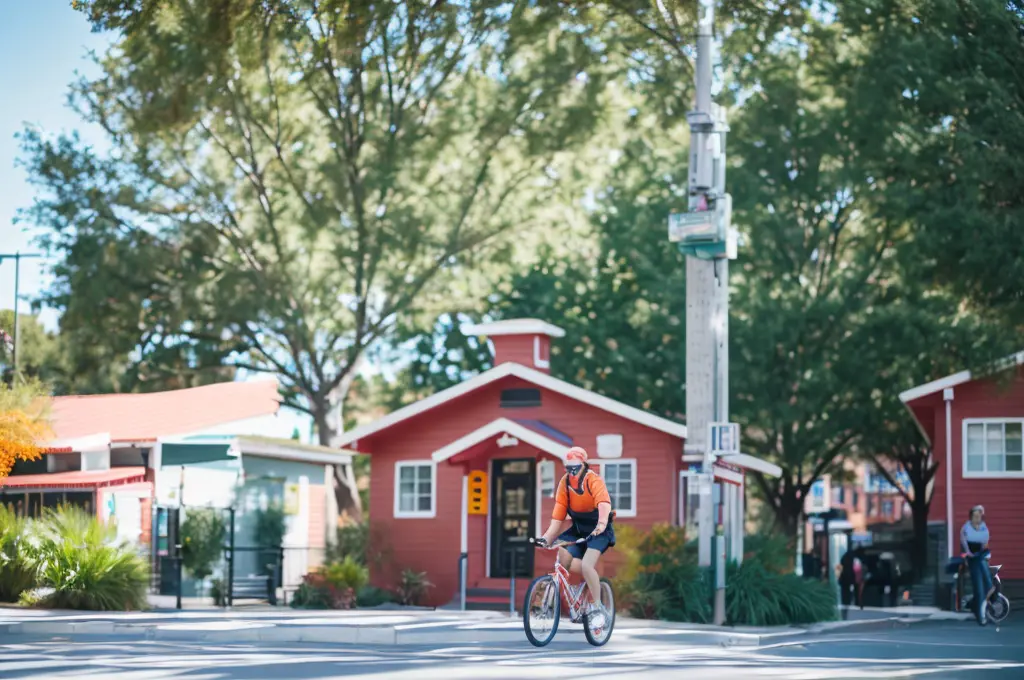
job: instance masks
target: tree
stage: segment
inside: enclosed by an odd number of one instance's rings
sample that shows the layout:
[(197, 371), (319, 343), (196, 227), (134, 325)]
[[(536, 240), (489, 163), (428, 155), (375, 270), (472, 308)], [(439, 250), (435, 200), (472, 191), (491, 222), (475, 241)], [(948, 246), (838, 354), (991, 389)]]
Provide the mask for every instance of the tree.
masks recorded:
[[(387, 338), (397, 321), (472, 269), (485, 249), (498, 249), (508, 229), (528, 227), (532, 209), (554, 194), (567, 167), (559, 152), (584, 138), (598, 114), (603, 77), (598, 52), (581, 37), (562, 32), (557, 9), (487, 0), (470, 5), (296, 0), (255, 3), (178, 3), (94, 0), (77, 3), (98, 29), (117, 31), (117, 42), (100, 61), (102, 76), (76, 84), (72, 98), (85, 119), (104, 125), (114, 150), (103, 158), (71, 136), (52, 141), (29, 129), (23, 139), (29, 172), (46, 193), (28, 214), (47, 229), (43, 244), (63, 257), (49, 303), (63, 310), (62, 325), (83, 342), (103, 343), (111, 352), (136, 354), (138, 381), (158, 380), (170, 370), (200, 374), (227, 366), (278, 375), (286, 404), (313, 416), (321, 444), (331, 445), (343, 421), (340, 407), (366, 351)], [(347, 467), (338, 480), (339, 506), (359, 513), (354, 481)]]
[(202, 581), (212, 574), (214, 565), (222, 556), (224, 549), (225, 522), (220, 510), (209, 508), (188, 509), (181, 527), (183, 564), (192, 576)]
[(39, 459), (43, 453), (42, 444), (52, 436), (49, 425), (49, 403), (48, 394), (40, 383), (33, 381), (26, 382), (20, 380), (12, 385), (0, 382), (0, 481), (6, 478), (18, 461), (28, 462)]
[(923, 3), (900, 0), (861, 0), (837, 4), (838, 17), (845, 27), (843, 41), (858, 44), (857, 67), (848, 80), (851, 111), (878, 126), (871, 139), (872, 174), (886, 198), (879, 208), (914, 221), (923, 265), (915, 275), (953, 291), (977, 310), (991, 310), (1018, 334), (1024, 326), (1024, 236), (1019, 226), (1024, 218), (1024, 133), (1024, 84), (1018, 76), (1024, 69), (1024, 3), (952, 0)]

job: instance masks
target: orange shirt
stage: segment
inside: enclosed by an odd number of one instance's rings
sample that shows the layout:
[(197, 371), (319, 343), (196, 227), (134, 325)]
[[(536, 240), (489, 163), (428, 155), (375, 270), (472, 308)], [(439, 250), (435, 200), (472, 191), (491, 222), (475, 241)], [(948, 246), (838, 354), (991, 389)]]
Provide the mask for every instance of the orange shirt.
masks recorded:
[(607, 503), (611, 505), (610, 495), (602, 478), (590, 469), (583, 480), (583, 490), (582, 494), (576, 492), (575, 488), (567, 492), (566, 475), (560, 481), (557, 487), (556, 499), (552, 518), (556, 520), (566, 520), (570, 506), (574, 512), (592, 512), (598, 509), (598, 503)]

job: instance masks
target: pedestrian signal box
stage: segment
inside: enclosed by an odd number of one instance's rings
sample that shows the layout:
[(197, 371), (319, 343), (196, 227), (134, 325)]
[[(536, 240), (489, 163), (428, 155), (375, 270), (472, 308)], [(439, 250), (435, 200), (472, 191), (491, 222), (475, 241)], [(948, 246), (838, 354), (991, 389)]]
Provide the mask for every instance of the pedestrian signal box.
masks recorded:
[(468, 477), (468, 514), (473, 515), (486, 515), (488, 510), (488, 488), (487, 484), (488, 478), (487, 473), (483, 471), (472, 471)]

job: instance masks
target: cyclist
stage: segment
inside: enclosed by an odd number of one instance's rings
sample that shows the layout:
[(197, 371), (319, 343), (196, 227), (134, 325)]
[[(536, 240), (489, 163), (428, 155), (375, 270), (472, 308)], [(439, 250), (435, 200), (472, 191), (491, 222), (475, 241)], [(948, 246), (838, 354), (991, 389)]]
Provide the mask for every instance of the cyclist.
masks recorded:
[[(587, 585), (592, 600), (588, 613), (592, 626), (600, 627), (608, 615), (600, 600), (600, 579), (595, 567), (601, 555), (615, 544), (611, 500), (605, 484), (599, 475), (589, 468), (587, 451), (580, 447), (573, 447), (566, 453), (565, 466), (566, 473), (557, 486), (556, 501), (549, 528), (537, 543), (549, 545), (556, 539), (573, 543), (558, 550), (558, 561), (572, 573), (581, 574)], [(580, 538), (586, 538), (586, 544), (575, 544)]]

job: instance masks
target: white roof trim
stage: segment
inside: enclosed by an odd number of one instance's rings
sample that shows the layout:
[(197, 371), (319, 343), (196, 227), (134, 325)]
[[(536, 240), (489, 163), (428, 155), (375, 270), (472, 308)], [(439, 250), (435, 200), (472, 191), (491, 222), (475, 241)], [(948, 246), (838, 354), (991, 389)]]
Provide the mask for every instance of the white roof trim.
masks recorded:
[[(973, 376), (970, 370), (964, 370), (952, 375), (921, 385), (900, 393), (899, 397), (904, 404), (932, 394), (966, 383), (979, 376)], [(1024, 365), (1024, 350), (997, 361), (993, 366), (994, 371), (1000, 371), (1015, 366)]]
[(471, 447), (490, 438), (504, 434), (508, 434), (547, 453), (564, 461), (566, 454), (571, 447), (564, 445), (507, 418), (498, 418), (434, 452), (431, 459), (436, 462), (442, 462), (449, 459)]
[(111, 439), (109, 433), (97, 433), (95, 434), (78, 437), (51, 440), (45, 444), (42, 448), (55, 449), (62, 449), (69, 448), (74, 452), (92, 452), (105, 450), (109, 450), (111, 446)]
[[(774, 477), (781, 477), (782, 473), (781, 467), (749, 454), (739, 453), (734, 454), (720, 454), (718, 457), (727, 463), (739, 467), (759, 472)], [(684, 454), (682, 458), (683, 462), (703, 462), (703, 454)]]
[(508, 376), (515, 376), (539, 386), (589, 405), (651, 428), (683, 439), (687, 437), (686, 426), (635, 408), (576, 386), (547, 374), (517, 363), (508, 362), (493, 368), (470, 379), (389, 414), (375, 421), (339, 435), (338, 442), (339, 446), (348, 446), (363, 438), (464, 395), (486, 385)]
[(306, 445), (289, 446), (285, 443), (272, 442), (261, 439), (251, 439), (244, 437), (239, 437), (237, 441), (243, 457), (250, 456), (275, 459), (322, 464), (351, 464), (353, 455), (349, 451)]
[(462, 334), (469, 335), (495, 337), (500, 336), (537, 334), (560, 338), (565, 336), (564, 329), (538, 319), (527, 319), (514, 319), (478, 324), (472, 324), (461, 327)]

